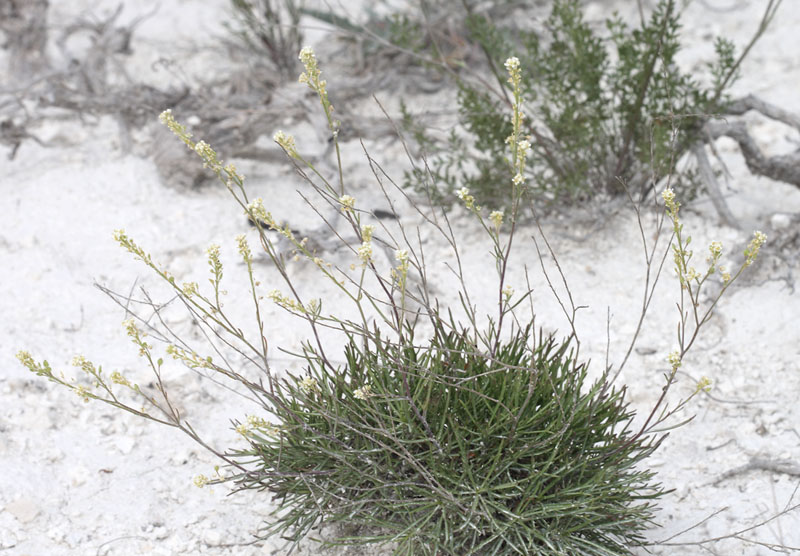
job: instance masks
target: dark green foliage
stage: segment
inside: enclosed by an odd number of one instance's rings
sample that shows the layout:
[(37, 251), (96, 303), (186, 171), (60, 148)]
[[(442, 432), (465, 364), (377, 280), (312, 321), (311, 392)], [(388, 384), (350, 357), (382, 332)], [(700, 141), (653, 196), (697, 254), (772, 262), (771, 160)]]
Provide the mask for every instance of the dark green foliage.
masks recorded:
[[(707, 86), (677, 68), (676, 56), (681, 48), (679, 15), (675, 0), (661, 0), (643, 28), (631, 28), (616, 17), (609, 19), (602, 35), (584, 20), (578, 0), (556, 0), (542, 33), (516, 30), (511, 25), (470, 14), (464, 22), (470, 39), (487, 54), (488, 70), (498, 82), (491, 87), (464, 74), (459, 83), (459, 116), (466, 135), (457, 151), (452, 144), (421, 143), (433, 173), (426, 181), (419, 173), (407, 175), (406, 183), (418, 189), (436, 189), (439, 198), (452, 200), (453, 190), (466, 185), (485, 206), (496, 207), (509, 203), (508, 170), (503, 158), (510, 111), (502, 65), (504, 60), (514, 54), (521, 60), (525, 82), (525, 102), (532, 153), (528, 168), (528, 187), (538, 201), (552, 200), (569, 201), (591, 198), (599, 193), (620, 194), (626, 189), (646, 192), (654, 182), (674, 170), (674, 162), (687, 149), (707, 115), (718, 111), (735, 68), (732, 44), (724, 39), (716, 39), (717, 61), (708, 65)], [(448, 160), (447, 168), (460, 168), (458, 177), (437, 174), (440, 159)], [(678, 182), (693, 187), (689, 179)]]
[[(664, 492), (651, 482), (654, 473), (635, 466), (657, 447), (628, 430), (632, 414), (624, 399), (624, 391), (612, 389), (605, 380), (589, 383), (586, 365), (574, 361), (570, 346), (536, 334), (528, 327), (497, 347), (493, 357), (479, 351), (467, 332), (439, 332), (426, 347), (415, 346), (410, 338), (396, 345), (373, 333), (368, 341), (352, 339), (346, 349), (346, 365), (335, 369), (323, 364), (317, 354), (307, 350), (308, 374), (317, 383), (313, 389), (304, 388), (300, 377), (282, 381), (272, 411), (282, 433), (273, 437), (254, 432), (249, 435), (250, 448), (234, 455), (254, 471), (235, 477), (241, 489), (264, 488), (273, 492), (280, 508), (265, 533), (298, 540), (320, 522), (336, 524), (353, 533), (332, 541), (337, 544), (397, 543), (395, 555), (546, 555), (567, 554), (608, 555), (625, 554), (642, 540), (640, 533), (652, 521), (652, 501)], [(359, 400), (356, 389), (369, 387), (371, 396)]]

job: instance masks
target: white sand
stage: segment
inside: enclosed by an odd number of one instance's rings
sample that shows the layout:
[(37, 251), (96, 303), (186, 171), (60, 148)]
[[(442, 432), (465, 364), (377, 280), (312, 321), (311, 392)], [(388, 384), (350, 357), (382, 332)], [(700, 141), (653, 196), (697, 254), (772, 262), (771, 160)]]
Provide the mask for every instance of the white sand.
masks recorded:
[[(168, 297), (153, 276), (112, 241), (112, 230), (122, 227), (182, 280), (206, 280), (204, 248), (213, 241), (223, 244), (232, 313), (243, 322), (252, 322), (245, 302), (235, 302), (242, 274), (232, 237), (248, 228), (223, 187), (185, 193), (162, 185), (150, 158), (120, 150), (117, 125), (110, 119), (81, 123), (71, 118), (48, 121), (35, 131), (57, 145), (45, 148), (28, 141), (13, 161), (2, 164), (0, 256), (3, 270), (0, 316), (0, 554), (30, 555), (93, 554), (110, 555), (167, 554), (243, 555), (283, 553), (279, 542), (248, 545), (261, 520), (273, 509), (267, 494), (241, 493), (228, 497), (226, 487), (195, 489), (192, 476), (211, 473), (217, 460), (177, 431), (154, 425), (96, 402), (87, 405), (69, 392), (28, 374), (13, 356), (24, 348), (70, 373), (69, 360), (77, 353), (146, 384), (149, 376), (121, 328), (124, 312), (92, 286), (94, 280), (122, 293), (144, 284), (160, 300)], [(677, 540), (685, 542), (715, 537), (751, 526), (785, 508), (799, 480), (786, 474), (752, 471), (712, 484), (725, 473), (759, 455), (800, 465), (799, 395), (800, 391), (800, 296), (777, 278), (787, 271), (767, 250), (753, 275), (727, 297), (683, 367), (690, 377), (709, 376), (714, 382), (713, 399), (703, 396), (690, 409), (696, 420), (672, 434), (650, 463), (673, 493), (666, 497), (650, 538), (664, 539), (722, 509), (719, 514)], [(607, 306), (612, 312), (611, 360), (620, 361), (635, 324), (641, 297), (642, 254), (634, 219), (626, 210), (582, 243), (566, 238), (586, 232), (579, 223), (554, 218), (544, 224), (568, 274), (577, 303), (589, 306), (578, 320), (584, 352), (599, 367), (605, 355)], [(150, 83), (165, 83), (170, 77), (151, 66), (159, 56), (174, 58), (196, 77), (220, 61), (202, 47), (204, 30), (217, 30), (227, 2), (162, 2), (158, 17), (147, 20), (135, 35), (130, 70)], [(800, 212), (800, 190), (749, 175), (732, 141), (717, 142), (733, 177), (727, 194), (732, 210), (746, 228), (741, 232), (719, 226), (707, 200), (694, 203), (683, 217), (699, 251), (713, 239), (739, 247), (757, 227), (776, 237), (787, 230), (770, 231), (773, 214)], [(800, 114), (799, 9), (788, 1), (770, 31), (751, 53), (735, 93), (753, 93)], [(667, 354), (673, 347), (678, 287), (669, 272), (660, 287), (636, 351), (623, 374), (634, 405), (644, 412), (658, 396)], [(251, 407), (183, 369), (170, 364), (166, 376), (187, 418), (214, 445), (223, 448), (238, 443), (228, 419), (243, 417)], [(686, 12), (687, 66), (710, 53), (710, 33), (725, 32), (742, 44), (752, 32), (763, 2), (723, 2), (748, 6), (728, 13), (713, 13), (697, 1)], [(293, 191), (303, 185), (288, 167), (241, 163), (253, 193), (267, 198), (274, 215), (295, 214), (299, 227), (312, 221)], [(483, 271), (490, 262), (476, 223), (460, 213), (455, 228), (471, 252), (466, 264), (477, 302), (489, 307), (493, 276)], [(278, 309), (268, 309), (267, 328), (276, 368), (289, 366), (276, 347), (296, 348), (307, 332)], [(798, 135), (762, 118), (746, 118), (767, 153), (788, 152), (797, 147)], [(800, 546), (800, 511), (742, 536), (766, 542)], [(345, 147), (355, 195), (366, 206), (378, 198), (356, 141)], [(426, 250), (443, 302), (456, 301), (440, 258), (445, 244), (431, 234)], [(539, 322), (564, 331), (565, 323), (543, 281), (534, 292)], [(310, 265), (293, 264), (293, 277), (306, 288), (319, 288), (329, 310), (345, 306), (324, 289)], [(373, 155), (400, 180), (405, 164), (398, 145), (369, 144)], [(51, 4), (54, 26), (99, 3), (75, 0)], [(735, 539), (709, 545), (717, 554), (768, 554), (768, 549)], [(532, 244), (523, 244), (510, 274), (521, 291), (522, 262), (537, 266)], [(302, 148), (319, 153), (324, 147), (313, 133), (297, 133)], [(154, 2), (126, 2), (125, 19), (148, 12)], [(655, 548), (657, 554), (707, 554), (698, 546)], [(693, 381), (684, 375), (672, 398), (692, 390)], [(189, 321), (176, 310), (171, 324), (186, 331)], [(94, 13), (108, 13), (116, 2), (100, 2)], [(277, 285), (263, 265), (265, 290)], [(590, 7), (591, 14), (605, 14), (608, 2)], [(309, 542), (298, 554), (316, 554), (319, 549)], [(417, 220), (401, 205), (408, 226)], [(329, 88), (336, 89), (336, 76), (328, 72)], [(316, 47), (324, 64), (325, 44)], [(616, 2), (630, 10), (633, 2)]]

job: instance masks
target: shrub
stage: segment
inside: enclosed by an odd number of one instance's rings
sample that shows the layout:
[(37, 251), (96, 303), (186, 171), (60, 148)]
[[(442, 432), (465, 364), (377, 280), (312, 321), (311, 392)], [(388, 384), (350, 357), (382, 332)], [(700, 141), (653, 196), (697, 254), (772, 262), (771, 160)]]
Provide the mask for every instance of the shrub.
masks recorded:
[[(708, 75), (699, 78), (679, 70), (676, 60), (681, 48), (679, 15), (676, 0), (659, 0), (649, 20), (632, 29), (617, 16), (606, 19), (606, 35), (601, 35), (584, 19), (579, 0), (556, 0), (542, 33), (518, 28), (519, 17), (497, 22), (469, 10), (464, 22), (467, 39), (487, 54), (488, 72), (498, 79), (494, 85), (482, 77), (475, 79), (463, 67), (458, 76), (458, 117), (464, 133), (452, 131), (444, 142), (427, 135), (425, 127), (406, 112), (405, 125), (428, 158), (426, 167), (407, 173), (405, 184), (446, 204), (454, 202), (457, 187), (467, 186), (492, 208), (510, 205), (508, 189), (503, 187), (505, 144), (511, 125), (508, 113), (511, 100), (507, 85), (497, 71), (508, 52), (516, 52), (527, 71), (523, 81), (523, 97), (531, 112), (523, 132), (530, 139), (533, 156), (527, 172), (529, 188), (540, 204), (550, 201), (574, 201), (602, 194), (618, 195), (626, 191), (647, 193), (675, 168), (673, 163), (687, 151), (708, 115), (719, 112), (727, 100), (726, 91), (735, 80), (742, 57), (735, 59), (733, 43), (722, 37), (715, 39), (716, 60), (708, 65)], [(673, 184), (684, 198), (698, 186), (686, 172)], [(424, 51), (428, 43), (419, 41), (402, 45)]]
[(653, 501), (664, 492), (651, 482), (653, 472), (634, 466), (649, 455), (656, 446), (628, 429), (632, 415), (620, 390), (610, 389), (604, 378), (589, 384), (586, 365), (576, 363), (568, 344), (534, 334), (530, 326), (518, 330), (489, 357), (471, 339), (471, 330), (446, 330), (440, 325), (432, 339), (417, 347), (410, 335), (401, 342), (391, 342), (378, 335), (362, 341), (353, 337), (345, 348), (347, 365), (330, 370), (313, 350), (307, 354), (307, 378), (290, 378), (276, 388), (273, 419), (279, 426), (256, 422), (242, 430), (251, 447), (234, 453), (237, 460), (251, 462), (248, 472), (234, 476), (240, 488), (263, 488), (273, 492), (280, 506), (269, 532), (300, 539), (321, 521), (352, 527), (352, 534), (336, 542), (396, 542), (396, 554), (420, 555), (513, 554), (622, 554), (642, 540), (641, 531), (652, 521)]
[[(311, 334), (300, 356), (306, 365), (304, 375), (279, 377), (270, 369), (262, 307), (262, 285), (253, 277), (254, 256), (244, 235), (237, 238), (238, 249), (249, 275), (248, 293), (255, 307), (258, 335), (254, 340), (229, 318), (221, 302), (223, 267), (218, 246), (209, 247), (210, 290), (192, 282), (181, 284), (122, 230), (115, 234), (120, 244), (164, 279), (189, 310), (211, 345), (196, 350), (182, 339), (165, 352), (191, 368), (219, 375), (246, 389), (256, 402), (255, 413), (233, 423), (247, 445), (221, 453), (210, 448), (175, 408), (162, 381), (164, 363), (134, 319), (125, 323), (128, 334), (156, 377), (157, 395), (148, 394), (118, 371), (108, 375), (82, 356), (73, 361), (91, 383), (73, 382), (23, 351), (17, 357), (31, 371), (70, 389), (86, 401), (97, 400), (182, 431), (225, 461), (225, 471), (213, 477), (197, 476), (196, 485), (232, 481), (237, 489), (271, 490), (280, 504), (262, 533), (298, 541), (321, 523), (342, 526), (330, 544), (394, 543), (394, 554), (543, 554), (623, 555), (641, 542), (663, 490), (645, 464), (673, 418), (709, 381), (704, 378), (690, 396), (670, 405), (668, 395), (683, 358), (721, 296), (756, 256), (766, 237), (757, 233), (738, 272), (732, 276), (720, 267), (721, 245), (712, 243), (706, 272), (696, 272), (678, 216), (679, 206), (672, 189), (664, 190), (665, 211), (676, 237), (673, 260), (682, 286), (678, 347), (670, 356), (662, 392), (641, 426), (635, 424), (622, 387), (613, 385), (619, 370), (606, 369), (591, 381), (574, 330), (575, 305), (571, 305), (572, 334), (564, 341), (545, 335), (518, 314), (529, 293), (516, 294), (507, 282), (507, 269), (525, 191), (524, 175), (530, 144), (523, 136), (522, 77), (519, 59), (506, 60), (513, 97), (506, 183), (512, 193), (510, 212), (483, 210), (466, 187), (457, 191), (462, 203), (491, 239), (497, 272), (497, 306), (481, 319), (457, 270), (465, 322), (457, 321), (451, 308), (441, 309), (425, 288), (425, 258), (399, 222), (402, 239), (381, 238), (345, 188), (341, 162), (338, 183), (331, 183), (304, 158), (292, 137), (279, 131), (274, 138), (324, 201), (334, 206), (359, 239), (352, 243), (339, 236), (354, 260), (349, 271), (310, 252), (307, 242), (267, 212), (261, 199), (248, 200), (241, 174), (203, 141), (198, 141), (166, 111), (160, 118), (225, 184), (257, 229), (263, 250), (277, 268), (291, 293), (272, 290), (265, 296), (309, 325)], [(356, 318), (323, 312), (321, 300), (304, 300), (286, 269), (285, 262), (265, 234), (271, 229), (284, 236), (356, 308)], [(300, 56), (306, 70), (301, 78), (319, 97), (339, 159), (338, 123), (313, 52), (305, 47)], [(230, 366), (225, 356), (216, 361), (200, 352), (234, 350), (262, 379)], [(329, 353), (337, 347), (320, 339), (323, 328), (343, 334), (345, 364), (335, 365)], [(723, 273), (723, 288), (710, 303), (701, 303), (700, 290), (716, 271)], [(396, 249), (392, 268), (381, 269), (372, 254), (377, 244)], [(447, 240), (457, 256), (457, 241), (443, 224), (416, 207)], [(430, 325), (430, 337), (419, 339), (422, 319)], [(655, 250), (648, 252), (648, 277)]]
[(230, 0), (238, 26), (233, 32), (250, 48), (257, 57), (271, 60), (279, 74), (284, 78), (291, 78), (296, 75), (297, 63), (295, 54), (303, 43), (303, 37), (299, 24), (302, 13), (302, 1), (291, 0)]

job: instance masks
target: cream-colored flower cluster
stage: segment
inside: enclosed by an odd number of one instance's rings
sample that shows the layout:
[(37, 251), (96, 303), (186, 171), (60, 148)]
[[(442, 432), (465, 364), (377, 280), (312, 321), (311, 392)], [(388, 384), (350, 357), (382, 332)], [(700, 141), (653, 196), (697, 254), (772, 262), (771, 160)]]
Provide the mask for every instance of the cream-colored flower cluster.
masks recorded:
[(294, 299), (284, 295), (278, 289), (273, 289), (268, 293), (268, 297), (275, 303), (284, 308), (298, 312), (305, 312), (305, 311), (301, 303)]
[(278, 436), (281, 432), (281, 427), (273, 424), (260, 417), (248, 414), (246, 423), (241, 423), (236, 427), (236, 431), (241, 435), (246, 436), (254, 432), (263, 433), (272, 436)]
[(677, 237), (677, 241), (672, 247), (673, 253), (674, 269), (679, 280), (682, 289), (689, 289), (693, 283), (699, 281), (701, 277), (694, 267), (689, 267), (688, 263), (691, 259), (693, 255), (693, 251), (686, 249), (691, 239), (690, 237), (684, 240), (681, 234), (682, 228), (678, 215), (680, 204), (676, 199), (674, 191), (670, 188), (666, 188), (662, 192), (661, 196), (665, 203), (667, 213), (672, 221), (672, 225)]
[(396, 268), (392, 270), (392, 275), (395, 279), (400, 290), (405, 290), (409, 266), (409, 254), (407, 249), (399, 249), (395, 251), (395, 259), (398, 264)]
[(299, 58), (306, 70), (299, 76), (299, 82), (307, 84), (311, 90), (315, 91), (319, 97), (325, 113), (332, 134), (335, 142), (338, 135), (341, 124), (338, 120), (334, 119), (332, 114), (334, 109), (329, 100), (326, 87), (327, 85), (326, 81), (321, 79), (321, 70), (319, 69), (315, 53), (311, 47), (306, 46), (300, 51)]
[(673, 371), (675, 371), (681, 366), (682, 362), (680, 354), (677, 350), (672, 352), (668, 355), (667, 359)]
[(730, 281), (731, 275), (727, 272), (725, 267), (719, 264), (723, 253), (723, 246), (721, 242), (717, 241), (712, 241), (709, 246), (709, 256), (705, 259), (709, 266), (707, 273), (708, 275), (713, 274), (718, 271), (721, 273), (723, 282), (726, 283)]
[(339, 198), (339, 202), (341, 206), (341, 212), (352, 212), (354, 208), (356, 202), (355, 198), (349, 195), (344, 195)]
[(712, 241), (709, 247), (710, 256), (707, 262), (712, 263), (719, 260), (722, 254), (722, 243), (718, 241)]
[(290, 157), (297, 159), (299, 158), (294, 137), (286, 134), (280, 130), (274, 134), (273, 138), (276, 143), (283, 148)]
[(88, 390), (85, 386), (81, 385), (73, 386), (73, 390), (85, 403), (89, 403), (91, 397), (94, 397)]
[(492, 223), (494, 227), (496, 233), (498, 233), (502, 225), (504, 217), (504, 212), (501, 210), (494, 210), (489, 215), (489, 219)]
[(269, 229), (277, 232), (288, 239), (293, 243), (296, 241), (293, 233), (288, 225), (282, 225), (274, 219), (270, 212), (265, 209), (262, 198), (257, 198), (246, 205), (246, 213), (255, 224), (259, 227), (266, 225)]
[(753, 238), (744, 251), (745, 260), (744, 265), (746, 267), (751, 265), (756, 259), (760, 249), (767, 240), (767, 236), (763, 233), (759, 231), (756, 231)]
[(311, 47), (307, 46), (300, 50), (299, 58), (305, 69), (299, 78), (299, 82), (306, 84), (321, 97), (327, 98), (326, 81), (320, 79), (321, 71), (318, 66), (316, 55)]
[(79, 368), (84, 372), (94, 375), (96, 371), (94, 366), (92, 362), (88, 361), (83, 355), (77, 355), (72, 358), (71, 363), (72, 366)]
[(147, 336), (147, 334), (139, 329), (136, 325), (134, 319), (130, 318), (122, 322), (127, 334), (139, 348), (139, 355), (144, 356), (148, 355), (149, 351), (153, 346), (147, 343), (143, 338)]
[(357, 254), (363, 265), (366, 265), (372, 261), (373, 252), (372, 241), (372, 236), (374, 232), (374, 225), (363, 225), (361, 228), (361, 236), (362, 242), (357, 250)]
[(680, 203), (676, 199), (674, 191), (670, 188), (666, 188), (662, 193), (662, 198), (664, 201), (667, 208), (669, 214), (673, 219), (673, 220), (677, 219), (678, 213), (680, 207)]
[(362, 387), (357, 389), (353, 393), (355, 398), (361, 400), (365, 400), (373, 395), (370, 385), (366, 385)]
[(246, 177), (242, 174), (240, 174), (233, 163), (229, 163), (224, 167), (224, 171), (228, 174), (229, 178), (237, 180), (241, 185)]
[[(687, 265), (692, 258), (693, 252), (687, 248), (692, 237), (682, 238), (682, 231), (683, 227), (678, 216), (680, 205), (672, 188), (666, 188), (661, 195), (666, 207), (667, 213), (672, 220), (673, 228), (677, 238), (677, 244), (672, 246), (676, 273), (679, 279), (682, 289), (689, 289), (694, 284), (701, 285), (707, 277), (717, 272), (721, 273), (723, 283), (727, 285), (733, 278), (726, 268), (720, 264), (723, 252), (723, 244), (718, 241), (712, 241), (708, 247), (709, 255), (705, 258), (709, 266), (705, 274), (701, 275), (695, 268)], [(751, 265), (756, 259), (760, 249), (767, 240), (767, 236), (759, 231), (755, 231), (752, 239), (744, 251), (745, 260), (742, 266), (742, 270)]]
[(521, 78), (521, 68), (519, 59), (516, 57), (510, 57), (505, 61), (504, 65), (509, 74), (508, 83), (512, 85), (512, 88), (516, 88), (519, 87)]
[[(223, 163), (219, 158), (218, 153), (206, 142), (202, 140), (195, 143), (191, 138), (192, 134), (187, 131), (186, 127), (178, 123), (173, 116), (171, 109), (167, 109), (160, 114), (159, 120), (178, 137), (192, 150), (202, 158), (205, 167), (212, 169), (219, 178), (224, 180), (228, 188), (232, 188), (234, 179), (240, 186), (244, 180), (244, 176), (238, 172), (233, 164), (222, 165)], [(227, 177), (222, 176), (224, 171)]]
[(118, 242), (121, 246), (141, 260), (149, 266), (153, 266), (153, 262), (151, 256), (147, 253), (130, 238), (127, 235), (123, 229), (114, 230), (113, 236), (114, 240)]
[[(92, 362), (88, 360), (82, 355), (75, 355), (71, 361), (71, 365), (79, 369), (94, 379), (94, 387), (96, 388), (100, 386), (101, 376), (102, 372), (101, 369), (97, 369)], [(84, 386), (78, 386), (74, 388), (79, 391), (78, 395), (88, 402), (88, 396), (90, 395)]]
[(212, 169), (215, 173), (219, 175), (223, 169), (223, 163), (219, 160), (217, 152), (207, 143), (202, 140), (195, 144), (194, 150), (201, 158), (204, 162), (204, 167)]
[(279, 228), (279, 224), (275, 222), (270, 212), (267, 212), (263, 204), (263, 199), (259, 197), (250, 202), (246, 207), (248, 215), (257, 223), (264, 223), (274, 230)]
[(373, 253), (372, 246), (371, 242), (367, 241), (363, 241), (357, 250), (357, 254), (363, 265), (367, 264), (371, 261)]
[(130, 388), (135, 388), (126, 377), (117, 371), (113, 371), (110, 376), (112, 383), (124, 386)]
[(471, 211), (476, 212), (480, 211), (480, 207), (475, 204), (475, 200), (473, 195), (471, 195), (469, 189), (465, 187), (463, 187), (456, 191), (458, 198), (464, 202), (466, 207)]
[(513, 96), (513, 117), (512, 121), (513, 127), (512, 134), (506, 139), (506, 143), (510, 146), (514, 171), (512, 182), (515, 188), (523, 185), (525, 181), (524, 174), (527, 156), (531, 147), (529, 139), (522, 137), (522, 127), (525, 115), (522, 111), (522, 92), (520, 60), (515, 57), (509, 57), (505, 63), (505, 67), (509, 74), (508, 83), (512, 86)]
[(189, 352), (178, 346), (172, 345), (168, 345), (165, 352), (175, 360), (180, 360), (189, 367), (195, 369), (200, 368), (215, 369), (211, 357), (204, 358), (195, 352)]
[(29, 351), (22, 350), (17, 352), (16, 357), (24, 367), (38, 376), (42, 376), (52, 378), (52, 370), (46, 360), (41, 364), (37, 363)]
[(245, 235), (244, 234), (240, 234), (235, 237), (237, 243), (238, 251), (247, 265), (249, 266), (252, 264), (253, 258), (250, 248)]
[(223, 267), (220, 256), (220, 246), (217, 244), (212, 244), (206, 249), (207, 259), (209, 270), (213, 277), (213, 282), (217, 288), (223, 276)]
[(199, 285), (195, 282), (184, 282), (181, 289), (184, 296), (189, 298), (195, 295), (199, 295)]
[(175, 120), (171, 109), (167, 109), (160, 114), (159, 119), (163, 124), (186, 144), (189, 148), (194, 149), (195, 143), (191, 140), (192, 134), (187, 131), (185, 126), (181, 125)]
[(314, 378), (310, 377), (304, 377), (300, 382), (300, 386), (303, 391), (307, 394), (314, 392), (318, 389), (318, 383)]
[(706, 376), (702, 376), (698, 382), (696, 386), (695, 394), (701, 391), (708, 393), (711, 391), (712, 380)]

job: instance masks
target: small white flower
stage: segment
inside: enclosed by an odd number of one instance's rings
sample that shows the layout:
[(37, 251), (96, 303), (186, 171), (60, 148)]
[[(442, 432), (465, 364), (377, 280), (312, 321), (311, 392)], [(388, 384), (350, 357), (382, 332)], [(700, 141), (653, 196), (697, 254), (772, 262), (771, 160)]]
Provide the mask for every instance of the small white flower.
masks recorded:
[(306, 66), (311, 63), (315, 60), (315, 54), (312, 47), (306, 46), (301, 49), (298, 59)]
[(300, 383), (301, 388), (305, 393), (309, 393), (317, 389), (317, 382), (314, 378), (306, 377)]
[(118, 384), (124, 386), (131, 387), (131, 384), (127, 378), (117, 371), (113, 371), (110, 377), (113, 383)]
[(456, 195), (462, 200), (467, 208), (472, 211), (479, 211), (481, 208), (476, 206), (474, 196), (469, 193), (469, 188), (463, 187), (456, 191)]
[(296, 149), (296, 145), (294, 137), (291, 135), (286, 135), (283, 131), (279, 130), (274, 134), (273, 138), (275, 142), (279, 144), (291, 157), (296, 158), (299, 156)]
[(501, 210), (495, 210), (490, 213), (489, 219), (493, 224), (496, 230), (499, 230), (502, 224), (504, 216), (504, 212)]
[(516, 57), (509, 57), (505, 62), (505, 67), (507, 71), (512, 72), (520, 68), (520, 60)]
[(744, 252), (746, 259), (744, 266), (749, 266), (756, 258), (762, 245), (766, 242), (767, 238), (766, 234), (765, 234), (760, 231), (755, 231), (753, 239), (750, 242)]
[(707, 393), (711, 391), (712, 380), (706, 376), (702, 376), (698, 382), (696, 386), (696, 393), (699, 393), (701, 390)]
[(238, 246), (238, 250), (240, 254), (243, 258), (246, 263), (252, 263), (253, 257), (248, 243), (244, 234), (240, 234), (235, 237)]
[(372, 237), (375, 227), (372, 225), (364, 225), (361, 229), (363, 241), (367, 242), (371, 241)]
[(354, 397), (360, 400), (365, 400), (372, 396), (371, 387), (368, 385), (366, 385), (354, 391)]
[(349, 195), (344, 195), (339, 198), (340, 205), (342, 205), (341, 210), (345, 212), (350, 211), (354, 208), (355, 198)]
[(358, 255), (362, 262), (366, 264), (371, 260), (373, 252), (371, 242), (365, 240), (359, 247), (357, 251)]
[(182, 292), (186, 297), (190, 297), (199, 293), (199, 285), (195, 282), (185, 282), (182, 286)]

